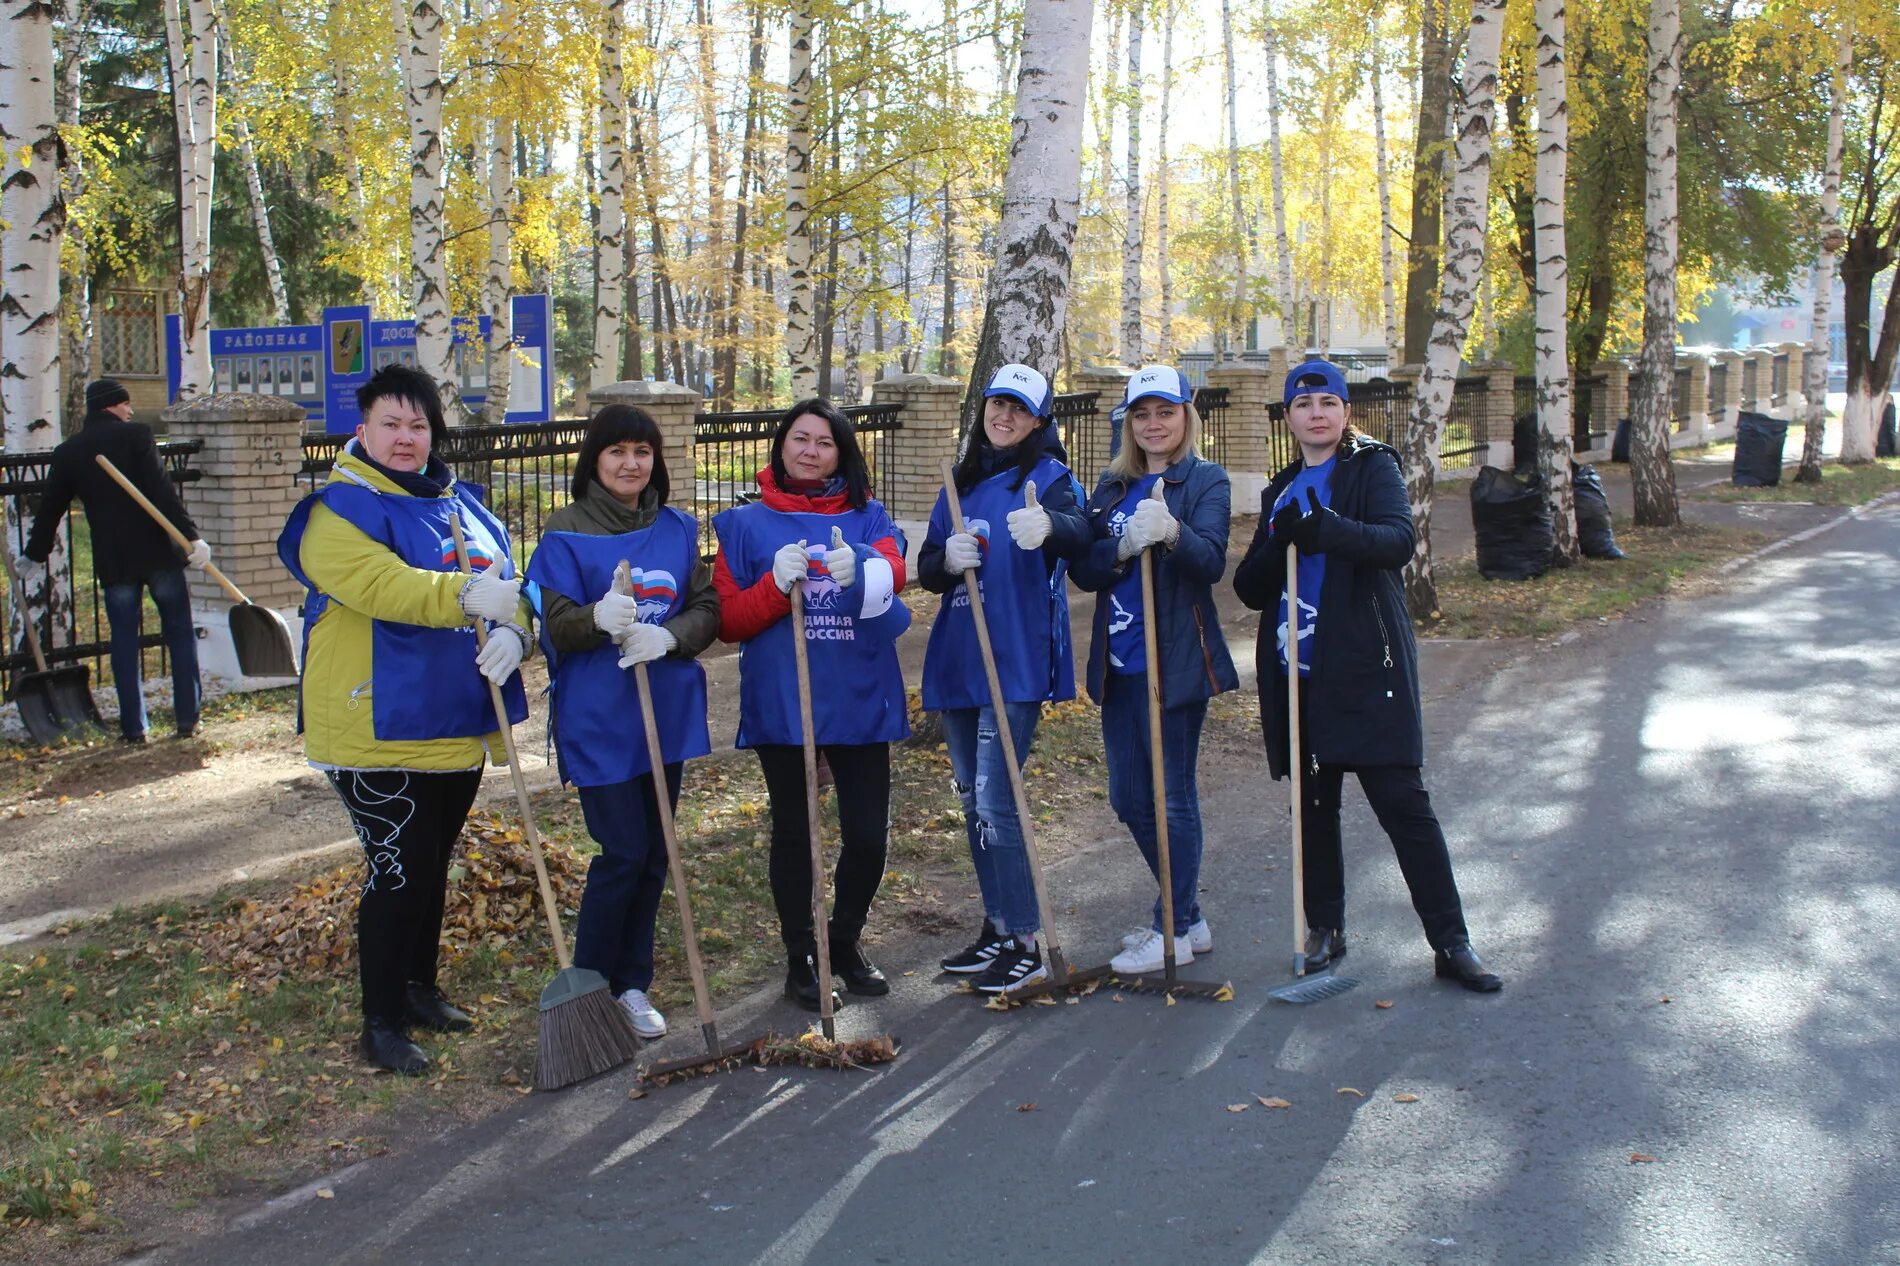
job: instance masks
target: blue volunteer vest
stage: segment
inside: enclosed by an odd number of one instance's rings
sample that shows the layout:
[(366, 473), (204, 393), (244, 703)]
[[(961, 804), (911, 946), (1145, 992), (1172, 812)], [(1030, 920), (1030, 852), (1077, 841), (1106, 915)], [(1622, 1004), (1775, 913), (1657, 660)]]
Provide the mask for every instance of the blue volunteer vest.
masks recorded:
[[(1143, 622), (1147, 617), (1144, 607), (1138, 560), (1106, 594), (1110, 607), (1107, 654), (1109, 670), (1119, 675), (1134, 675), (1146, 672), (1146, 648)], [(1160, 475), (1149, 475), (1134, 482), (1109, 518), (1110, 535), (1118, 539), (1125, 534), (1127, 522), (1141, 501), (1148, 498)]]
[[(1012, 469), (989, 477), (960, 498), (967, 530), (981, 542), (984, 558), (977, 572), (1001, 688), (1007, 702), (1065, 701), (1076, 696), (1066, 586), (1066, 562), (1050, 570), (1041, 551), (1017, 549), (1009, 535), (1005, 518), (1026, 502)], [(991, 702), (965, 583), (960, 583), (943, 596), (926, 651), (922, 682), (922, 707), (932, 711), (979, 708)], [(1026, 477), (1042, 490), (1072, 478), (1067, 466), (1044, 456)], [(940, 493), (929, 524), (930, 539), (941, 543), (954, 530), (945, 494)]]
[[(894, 643), (910, 624), (909, 610), (894, 593), (890, 565), (868, 542), (887, 537), (903, 540), (881, 505), (873, 499), (862, 509), (830, 514), (780, 511), (759, 503), (731, 508), (714, 517), (713, 524), (731, 576), (742, 591), (769, 574), (778, 548), (800, 540), (829, 547), (834, 525), (858, 560), (858, 582), (842, 589), (819, 562), (811, 563), (806, 588), (806, 639), (812, 686), (813, 721), (817, 743), (848, 745), (901, 740), (909, 734), (903, 679)], [(802, 743), (789, 615), (742, 644), (740, 666), (740, 720), (735, 747)]]
[[(278, 556), (307, 591), (304, 607), (304, 649), (332, 598), (318, 589), (301, 568), (300, 549), (311, 511), (320, 503), (395, 554), (410, 567), (447, 573), (459, 570), (449, 523), (451, 513), (459, 515), (471, 567), (480, 572), (499, 559), (504, 577), (515, 574), (506, 529), (482, 502), (478, 486), (456, 483), (448, 497), (425, 497), (384, 493), (364, 483), (336, 481), (305, 497), (292, 511), (278, 540)], [(486, 736), (497, 729), (488, 683), (475, 665), (476, 643), (471, 625), (439, 628), (372, 619), (372, 712), (374, 737), (380, 741), (419, 741)], [(518, 671), (502, 689), (511, 725), (527, 719), (525, 690)]]
[[(586, 651), (557, 653), (542, 624), (542, 645), (550, 666), (551, 726), (562, 780), (584, 787), (621, 784), (651, 772), (634, 671), (619, 667), (620, 649), (611, 642)], [(671, 507), (662, 509), (654, 523), (638, 531), (604, 536), (555, 531), (542, 537), (528, 565), (528, 576), (534, 583), (538, 613), (543, 591), (551, 590), (585, 606), (610, 589), (618, 562), (629, 561), (641, 622), (659, 625), (679, 612), (698, 556), (696, 520)], [(646, 665), (664, 763), (670, 764), (709, 753), (705, 674), (697, 660), (662, 658)]]

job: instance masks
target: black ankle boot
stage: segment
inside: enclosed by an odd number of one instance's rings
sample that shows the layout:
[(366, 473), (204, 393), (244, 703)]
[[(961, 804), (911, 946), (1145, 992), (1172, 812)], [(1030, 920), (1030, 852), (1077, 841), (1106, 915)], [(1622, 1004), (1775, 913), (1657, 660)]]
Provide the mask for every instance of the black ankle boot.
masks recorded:
[(881, 971), (867, 959), (857, 941), (841, 942), (835, 940), (831, 943), (830, 964), (834, 975), (843, 979), (848, 992), (863, 996), (883, 996), (889, 993), (889, 983)]
[(1435, 976), (1456, 981), (1466, 989), (1477, 992), (1494, 992), (1501, 989), (1501, 979), (1485, 967), (1467, 941), (1435, 952), (1434, 962)]
[(405, 1075), (421, 1075), (430, 1068), (430, 1060), (426, 1053), (412, 1041), (399, 1025), (387, 1020), (366, 1019), (358, 1047), (364, 1058), (381, 1069)]
[[(805, 1009), (816, 1012), (820, 1010), (820, 997), (814, 955), (802, 955), (795, 958), (789, 967), (784, 992), (785, 998), (794, 1002)], [(841, 997), (832, 989), (832, 1005), (834, 1012), (844, 1005)]]
[(1347, 949), (1342, 930), (1315, 926), (1309, 927), (1304, 952), (1304, 971), (1309, 974), (1321, 971), (1346, 956)]
[(450, 1003), (440, 989), (411, 981), (406, 988), (406, 1019), (409, 1024), (440, 1032), (459, 1032), (471, 1030), (475, 1025), (470, 1016)]

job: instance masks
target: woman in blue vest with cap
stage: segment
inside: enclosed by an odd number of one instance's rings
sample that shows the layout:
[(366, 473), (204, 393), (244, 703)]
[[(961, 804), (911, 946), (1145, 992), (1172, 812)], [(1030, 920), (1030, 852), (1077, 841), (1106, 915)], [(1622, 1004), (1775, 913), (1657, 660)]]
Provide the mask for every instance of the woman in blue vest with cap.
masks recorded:
[(841, 836), (828, 928), (831, 967), (854, 995), (887, 994), (888, 982), (859, 944), (887, 860), (891, 743), (909, 735), (903, 678), (893, 643), (909, 624), (909, 611), (898, 596), (905, 582), (905, 541), (881, 504), (870, 495), (868, 471), (850, 420), (829, 401), (815, 398), (797, 403), (783, 415), (773, 435), (768, 465), (757, 473), (760, 500), (723, 511), (712, 520), (719, 545), (712, 580), (720, 598), (720, 638), (740, 644), (740, 720), (735, 746), (755, 750), (765, 779), (772, 818), (770, 880), (788, 961), (786, 997), (813, 1011), (820, 1006), (812, 891), (802, 732), (790, 616), (790, 591), (802, 584), (814, 738), (833, 773)]
[[(586, 825), (601, 850), (590, 864), (575, 936), (574, 963), (602, 974), (639, 1035), (653, 1040), (666, 1034), (666, 1021), (647, 995), (654, 973), (654, 930), (668, 864), (649, 749), (640, 736), (640, 703), (633, 666), (647, 663), (669, 806), (678, 804), (684, 760), (708, 753), (705, 675), (696, 658), (718, 635), (718, 599), (708, 566), (699, 559), (698, 524), (692, 516), (667, 505), (670, 483), (659, 428), (650, 415), (634, 406), (609, 406), (590, 419), (575, 465), (570, 504), (551, 514), (528, 569), (542, 618), (542, 639), (550, 664), (551, 728), (561, 776), (576, 785)], [(630, 567), (624, 583), (615, 575), (622, 561)]]
[(1036, 937), (1042, 928), (1027, 857), (976, 636), (966, 585), (973, 579), (980, 587), (1018, 763), (1027, 760), (1042, 703), (1072, 699), (1075, 692), (1065, 575), (1067, 561), (1088, 548), (1091, 536), (1062, 444), (1052, 423), (1053, 393), (1043, 375), (1027, 365), (1001, 366), (986, 389), (984, 409), (968, 431), (954, 476), (965, 528), (955, 531), (946, 494), (939, 494), (918, 559), (919, 584), (943, 597), (926, 650), (922, 684), (922, 707), (940, 712), (986, 918), (974, 943), (941, 961), (945, 972), (974, 976), (977, 991), (1000, 994), (1046, 977)]
[[(1173, 935), (1175, 962), (1183, 965), (1212, 950), (1211, 930), (1197, 902), (1202, 836), (1196, 773), (1200, 738), (1209, 698), (1239, 685), (1220, 627), (1211, 588), (1225, 573), (1231, 489), (1226, 471), (1197, 454), (1200, 420), (1180, 371), (1156, 364), (1131, 375), (1124, 395), (1124, 440), (1086, 506), (1093, 543), (1072, 565), (1077, 586), (1098, 594), (1087, 668), (1088, 691), (1101, 707), (1111, 806), (1129, 829), (1151, 870), (1159, 876), (1143, 624), (1152, 619), (1157, 637), (1162, 713), (1162, 744), (1174, 927), (1162, 929), (1159, 895), (1149, 925), (1126, 936), (1112, 970), (1132, 974), (1162, 970), (1165, 935)], [(1144, 610), (1138, 558), (1142, 550), (1154, 550), (1155, 611)]]
[(1302, 456), (1276, 474), (1262, 495), (1259, 528), (1234, 576), (1235, 593), (1252, 610), (1276, 609), (1277, 637), (1260, 636), (1256, 652), (1264, 735), (1273, 778), (1289, 773), (1286, 548), (1297, 546), (1303, 805), (1305, 968), (1318, 972), (1345, 956), (1344, 877), (1340, 814), (1344, 774), (1352, 771), (1391, 842), (1434, 955), (1435, 974), (1477, 992), (1495, 992), (1502, 984), (1471, 949), (1446, 842), (1422, 781), (1423, 740), (1416, 649), (1400, 576), (1415, 548), (1411, 509), (1396, 450), (1357, 432), (1348, 421), (1349, 388), (1339, 367), (1318, 359), (1290, 370), (1283, 389), (1288, 423)]
[[(480, 783), (485, 758), (504, 760), (488, 683), (501, 684), (511, 724), (527, 717), (518, 665), (529, 648), (529, 606), (520, 594), (505, 527), (432, 451), (448, 434), (435, 382), (412, 367), (391, 366), (377, 372), (356, 394), (362, 422), (335, 462), (329, 482), (295, 507), (277, 543), (280, 559), (306, 588), (300, 714), (308, 762), (324, 771), (347, 808), (370, 869), (358, 905), (357, 937), (363, 1013), (362, 1054), (379, 1067), (411, 1075), (426, 1071), (430, 1060), (408, 1035), (412, 1026), (455, 1032), (473, 1024), (436, 985), (449, 860)], [(475, 576), (460, 574), (450, 518), (458, 517)], [(488, 621), (490, 634), (479, 652), (470, 618)]]

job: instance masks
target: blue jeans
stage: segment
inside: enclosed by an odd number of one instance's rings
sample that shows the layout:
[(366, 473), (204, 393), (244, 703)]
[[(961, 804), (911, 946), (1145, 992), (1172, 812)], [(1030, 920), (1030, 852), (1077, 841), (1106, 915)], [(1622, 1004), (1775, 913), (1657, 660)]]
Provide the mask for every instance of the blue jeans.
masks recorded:
[(161, 631), (171, 659), (176, 726), (182, 734), (196, 726), (200, 713), (201, 693), (195, 631), (192, 622), (188, 590), (182, 569), (155, 572), (144, 581), (103, 586), (103, 597), (109, 624), (110, 660), (119, 704), (121, 733), (130, 739), (145, 735), (146, 717), (142, 688), (140, 638), (142, 588), (148, 588), (159, 613)]
[[(1154, 875), (1160, 876), (1151, 764), (1147, 682), (1145, 675), (1109, 673), (1106, 678), (1101, 714), (1111, 807), (1130, 831)], [(1202, 917), (1197, 898), (1203, 835), (1196, 774), (1199, 743), (1207, 707), (1205, 700), (1163, 709), (1162, 746), (1173, 901), (1174, 934), (1182, 935)], [(1157, 893), (1151, 927), (1161, 929), (1161, 901)]]
[[(653, 980), (655, 924), (667, 877), (668, 862), (651, 774), (624, 783), (579, 787), (579, 797), (588, 831), (602, 849), (590, 864), (577, 922), (573, 959), (575, 966), (601, 973), (616, 996), (630, 989), (646, 990)], [(684, 763), (677, 762), (664, 766), (670, 805), (677, 805)]]
[[(991, 706), (979, 708), (947, 710), (941, 713), (957, 791), (964, 810), (966, 832), (987, 916), (994, 927), (1010, 936), (1035, 934), (1041, 928), (1026, 847)], [(1019, 766), (1026, 761), (1040, 714), (1040, 702), (1011, 702), (1005, 707)]]

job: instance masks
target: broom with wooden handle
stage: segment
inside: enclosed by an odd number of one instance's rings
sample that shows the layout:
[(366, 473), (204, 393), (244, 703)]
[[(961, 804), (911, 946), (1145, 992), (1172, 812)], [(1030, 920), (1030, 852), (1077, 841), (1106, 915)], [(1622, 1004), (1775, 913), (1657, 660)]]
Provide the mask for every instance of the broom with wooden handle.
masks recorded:
[[(559, 971), (543, 990), (539, 1002), (540, 1021), (535, 1074), (536, 1089), (554, 1090), (592, 1077), (633, 1060), (641, 1047), (626, 1012), (618, 1005), (603, 975), (573, 966), (561, 925), (558, 905), (547, 872), (534, 814), (500, 686), (489, 680), (488, 687), (548, 923)], [(449, 519), (459, 570), (466, 575), (472, 575), (459, 515), (451, 514)], [(482, 618), (470, 617), (479, 648), (486, 645), (488, 633)]]

